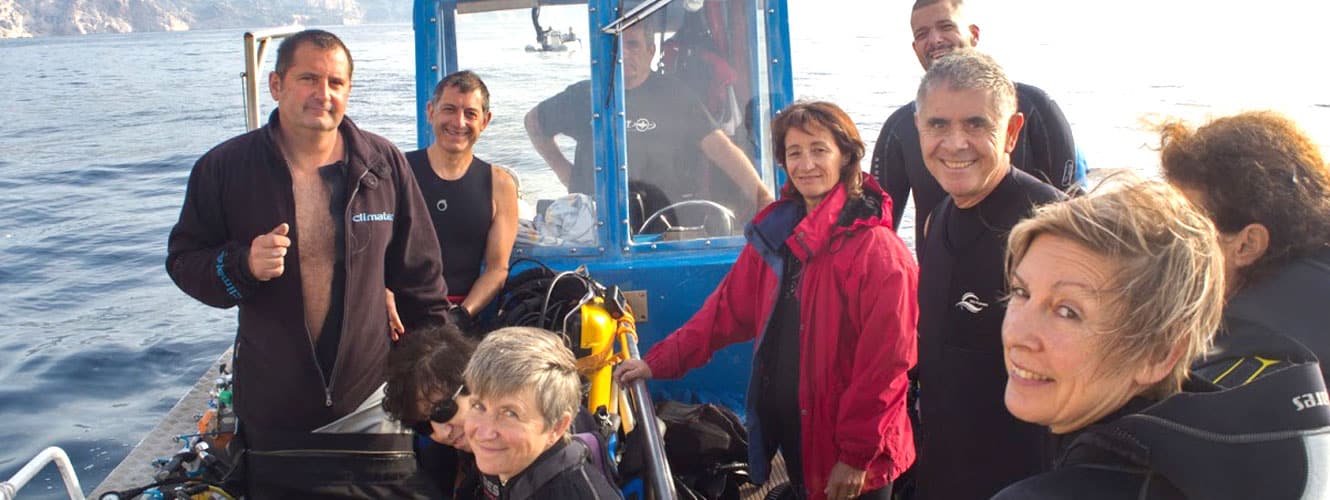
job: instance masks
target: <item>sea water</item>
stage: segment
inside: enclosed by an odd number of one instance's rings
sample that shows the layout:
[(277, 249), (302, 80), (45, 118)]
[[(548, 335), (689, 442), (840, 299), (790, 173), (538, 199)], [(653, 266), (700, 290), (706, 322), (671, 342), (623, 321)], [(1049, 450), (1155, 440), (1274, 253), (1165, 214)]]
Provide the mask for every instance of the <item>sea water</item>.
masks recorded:
[[(0, 246), (0, 480), (6, 479), (46, 445), (59, 445), (71, 454), (86, 490), (96, 485), (218, 356), (234, 336), (235, 311), (208, 308), (177, 290), (164, 271), (166, 237), (177, 216), (191, 163), (212, 146), (243, 131), (241, 30), (210, 31), (0, 40)], [(1148, 123), (1169, 116), (1195, 121), (1244, 109), (1276, 109), (1291, 115), (1323, 145), (1330, 145), (1330, 92), (1325, 91), (1325, 70), (1315, 63), (1317, 4), (1291, 1), (1280, 10), (1200, 2), (1001, 2), (982, 11), (981, 48), (993, 53), (1016, 79), (1042, 87), (1059, 101), (1092, 168), (1126, 168), (1151, 176), (1158, 166)], [(793, 0), (790, 11), (796, 96), (833, 100), (848, 110), (871, 148), (883, 120), (897, 107), (912, 100), (921, 71), (909, 46), (908, 2)], [(406, 149), (416, 148), (412, 31), (410, 25), (333, 27), (349, 44), (357, 64), (348, 116)], [(463, 21), (469, 39), (461, 63), (492, 80), (510, 80), (519, 72), (539, 71), (555, 82), (585, 77), (586, 51), (563, 55), (525, 53), (531, 39), (529, 20), (522, 12)], [(548, 83), (492, 87), (494, 120), (477, 147), (479, 156), (514, 167), (535, 181), (526, 190), (544, 191), (550, 187), (521, 127), (522, 115), (551, 88)], [(49, 470), (23, 491), (25, 498), (63, 498), (58, 478)], [(265, 120), (272, 101), (261, 91)], [(546, 20), (568, 14), (547, 8)]]

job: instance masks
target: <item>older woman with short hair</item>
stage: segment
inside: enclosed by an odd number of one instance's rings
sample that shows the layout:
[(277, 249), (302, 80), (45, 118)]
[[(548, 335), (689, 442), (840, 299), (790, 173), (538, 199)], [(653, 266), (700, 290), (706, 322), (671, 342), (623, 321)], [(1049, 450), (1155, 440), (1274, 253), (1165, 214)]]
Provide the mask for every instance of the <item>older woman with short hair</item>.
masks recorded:
[(508, 500), (535, 498), (618, 499), (622, 495), (590, 461), (590, 450), (579, 441), (570, 439), (568, 432), (580, 402), (580, 382), (573, 354), (556, 334), (542, 329), (523, 327), (507, 327), (492, 332), (479, 344), (464, 373), (464, 378), (471, 395), (465, 422), (466, 435), (480, 471), (498, 478), (502, 487), (499, 497)]
[(1080, 199), (1045, 206), (1011, 231), (1008, 253), (1009, 302), (1001, 333), (1009, 376), (1005, 396), (1006, 407), (1019, 419), (1048, 427), (1071, 443), (1055, 471), (1013, 484), (994, 498), (1162, 499), (1185, 498), (1321, 498), (1330, 486), (1311, 490), (1310, 471), (1325, 470), (1327, 457), (1318, 457), (1309, 450), (1330, 444), (1330, 414), (1324, 403), (1298, 408), (1287, 399), (1304, 394), (1325, 394), (1315, 364), (1292, 366), (1242, 390), (1224, 391), (1210, 384), (1187, 383), (1188, 366), (1204, 352), (1220, 320), (1224, 289), (1223, 259), (1212, 223), (1175, 190), (1159, 182), (1138, 182)]

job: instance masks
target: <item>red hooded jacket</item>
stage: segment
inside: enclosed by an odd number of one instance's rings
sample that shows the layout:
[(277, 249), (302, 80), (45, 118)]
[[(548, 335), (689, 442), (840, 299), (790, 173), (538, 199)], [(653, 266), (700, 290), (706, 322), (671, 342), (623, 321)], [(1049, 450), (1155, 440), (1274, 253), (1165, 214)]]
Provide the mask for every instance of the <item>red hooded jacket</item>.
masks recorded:
[[(871, 177), (863, 176), (864, 197), (848, 201), (843, 185), (838, 186), (808, 215), (800, 220), (798, 203), (787, 196), (763, 210), (746, 229), (748, 243), (728, 274), (689, 322), (654, 346), (644, 358), (655, 378), (672, 379), (708, 362), (715, 351), (733, 343), (758, 339), (765, 333), (779, 294), (782, 245), (788, 245), (804, 267), (798, 293), (801, 317), (799, 391), (804, 480), (812, 499), (823, 499), (831, 468), (838, 462), (866, 471), (863, 492), (881, 488), (912, 465), (915, 457), (911, 426), (906, 413), (907, 371), (916, 364), (917, 263), (891, 227), (891, 201)], [(768, 479), (771, 450), (767, 449), (750, 392), (747, 417), (751, 478), (759, 484)]]

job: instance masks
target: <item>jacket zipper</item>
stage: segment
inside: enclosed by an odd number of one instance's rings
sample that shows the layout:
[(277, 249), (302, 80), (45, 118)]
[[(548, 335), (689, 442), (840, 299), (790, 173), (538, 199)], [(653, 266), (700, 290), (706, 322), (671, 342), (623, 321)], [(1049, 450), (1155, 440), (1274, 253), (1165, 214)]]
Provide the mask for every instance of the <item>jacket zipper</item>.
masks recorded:
[(306, 338), (310, 348), (309, 353), (320, 379), (321, 384), (323, 385), (325, 396), (325, 407), (331, 407), (333, 403), (331, 395), (331, 386), (324, 377), (321, 366), (317, 357), (317, 351), (310, 331), (306, 322), (305, 326)]
[[(351, 263), (353, 259), (349, 255), (352, 248), (351, 244), (352, 232), (346, 221), (350, 220), (353, 203), (363, 180), (370, 172), (367, 168), (355, 180), (347, 199), (347, 204), (344, 214), (344, 223), (347, 227), (344, 244), (345, 251), (344, 260), (346, 279), (349, 283), (351, 275)], [(347, 312), (351, 303), (347, 296), (350, 292), (351, 287), (347, 286), (343, 298), (344, 302), (341, 321), (343, 334), (339, 339), (339, 344), (337, 348), (337, 361), (343, 361), (341, 347), (345, 340), (345, 331), (347, 323)], [(324, 382), (325, 400), (325, 407), (333, 407), (332, 393), (336, 378), (336, 366), (334, 366), (330, 377), (325, 380), (320, 369), (320, 378)], [(316, 353), (311, 339), (311, 354)], [(315, 365), (319, 365), (315, 354)]]
[[(308, 322), (304, 321), (304, 328), (307, 342), (310, 348), (308, 352), (317, 372), (324, 391), (325, 401), (324, 400), (325, 407), (333, 407), (332, 388), (332, 382), (335, 381), (335, 366), (333, 367), (334, 371), (331, 378), (325, 378), (323, 374), (322, 368), (317, 357), (317, 349), (314, 343), (312, 335), (308, 327)], [(350, 201), (358, 191), (359, 183), (359, 178), (348, 199), (348, 213), (350, 206)], [(346, 314), (344, 305), (343, 312), (343, 327)], [(367, 175), (368, 171), (361, 174), (360, 179)], [(339, 340), (339, 356), (340, 354), (340, 338)], [(348, 266), (351, 259), (347, 258)], [(284, 157), (283, 164), (286, 164)], [(295, 224), (291, 223), (294, 229)]]

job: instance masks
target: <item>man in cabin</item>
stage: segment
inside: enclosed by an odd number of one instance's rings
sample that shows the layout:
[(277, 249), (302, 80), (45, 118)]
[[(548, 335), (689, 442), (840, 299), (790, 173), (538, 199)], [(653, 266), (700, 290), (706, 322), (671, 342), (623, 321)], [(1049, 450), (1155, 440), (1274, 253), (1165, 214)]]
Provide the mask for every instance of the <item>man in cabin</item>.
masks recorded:
[(1065, 197), (1057, 189), (1014, 167), (1010, 159), (1026, 117), (1017, 108), (1017, 89), (992, 58), (974, 51), (959, 51), (934, 61), (918, 88), (916, 121), (924, 164), (947, 195), (927, 222), (918, 250), (920, 266), (919, 295), (919, 429), (916, 434), (920, 452), (915, 473), (918, 499), (987, 499), (1009, 484), (1041, 472), (1049, 459), (1045, 428), (1015, 420), (1004, 406), (1006, 371), (1001, 343), (1006, 237), (1010, 229), (1036, 206)]
[(240, 420), (239, 444), (247, 449), (244, 472), (248, 498), (417, 497), (403, 485), (415, 475), (410, 436), (392, 422), (378, 420), (349, 422), (345, 417), (372, 413), (378, 406), (390, 340), (383, 297), (385, 286), (396, 294), (398, 311), (409, 329), (446, 321), (447, 304), (437, 241), (409, 165), (390, 141), (362, 130), (343, 116), (352, 85), (352, 56), (340, 39), (326, 31), (306, 30), (285, 39), (279, 47), (275, 70), (269, 76), (269, 91), (278, 104), (264, 127), (228, 140), (205, 154), (192, 169), (180, 217), (169, 236), (167, 271), (181, 289), (207, 305), (224, 308), (240, 306), (235, 355), (234, 405)]
[[(434, 141), (428, 148), (409, 152), (405, 156), (414, 174), (432, 219), (445, 266), (444, 277), (451, 303), (459, 304), (451, 309), (452, 317), (464, 331), (471, 329), (471, 319), (488, 305), (500, 291), (508, 275), (510, 255), (515, 242), (518, 222), (518, 196), (516, 182), (505, 168), (490, 164), (474, 156), (473, 148), (492, 118), (489, 92), (484, 82), (472, 71), (461, 71), (447, 76), (437, 84), (426, 109), (427, 120), (433, 131)], [(389, 293), (389, 313), (394, 332), (400, 334), (404, 330)]]
[[(654, 74), (651, 65), (656, 52), (654, 29), (645, 20), (626, 29), (621, 34), (627, 141), (626, 153), (630, 179), (644, 184), (650, 193), (659, 193), (666, 199), (648, 204), (645, 215), (670, 203), (699, 198), (708, 199), (726, 194), (707, 189), (700, 180), (711, 173), (698, 166), (713, 162), (738, 188), (744, 200), (759, 209), (774, 200), (745, 153), (716, 124), (699, 99), (680, 82), (670, 77)], [(590, 81), (581, 81), (537, 105), (525, 116), (525, 126), (533, 146), (570, 192), (594, 194), (594, 153), (590, 113), (592, 109)], [(575, 157), (571, 163), (559, 149), (554, 139), (559, 134), (576, 140)]]
[[(915, 247), (922, 240), (924, 221), (946, 194), (929, 172), (919, 149), (919, 131), (915, 125), (916, 102), (897, 109), (886, 121), (877, 139), (871, 162), (871, 171), (894, 201), (893, 220), (901, 222), (907, 196), (912, 192), (914, 199)], [(1084, 167), (1080, 166), (1069, 124), (1056, 103), (1042, 89), (1017, 82), (1017, 103), (1026, 121), (1011, 155), (1012, 165), (1065, 192), (1072, 192), (1085, 176)], [(925, 72), (938, 59), (955, 51), (974, 48), (979, 42), (980, 28), (975, 24), (967, 24), (962, 0), (915, 0), (910, 17), (914, 51)]]

